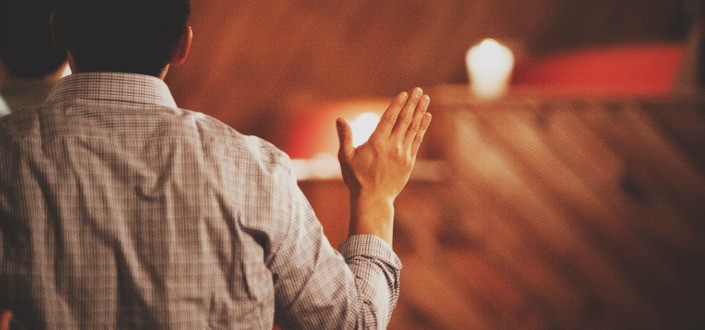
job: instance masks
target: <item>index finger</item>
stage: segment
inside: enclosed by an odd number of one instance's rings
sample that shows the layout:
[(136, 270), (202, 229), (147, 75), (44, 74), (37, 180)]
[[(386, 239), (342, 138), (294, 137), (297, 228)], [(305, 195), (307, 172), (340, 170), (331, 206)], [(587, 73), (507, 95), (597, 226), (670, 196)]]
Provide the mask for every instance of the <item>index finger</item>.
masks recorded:
[(385, 138), (389, 136), (397, 120), (399, 114), (403, 108), (409, 96), (407, 92), (402, 92), (394, 99), (388, 108), (387, 108), (382, 116), (378, 125), (371, 136), (370, 139), (377, 137), (381, 137)]

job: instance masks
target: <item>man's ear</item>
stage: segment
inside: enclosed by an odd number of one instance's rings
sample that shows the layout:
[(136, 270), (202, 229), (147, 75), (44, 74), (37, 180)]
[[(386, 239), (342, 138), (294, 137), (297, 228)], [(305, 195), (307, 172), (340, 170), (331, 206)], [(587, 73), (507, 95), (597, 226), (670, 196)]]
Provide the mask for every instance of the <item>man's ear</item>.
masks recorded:
[(50, 23), (52, 39), (54, 44), (56, 48), (63, 51), (67, 50), (66, 43), (65, 35), (63, 25), (59, 16), (57, 15), (56, 10), (52, 10), (50, 17)]
[(170, 65), (177, 66), (183, 64), (186, 60), (188, 56), (192, 42), (193, 36), (193, 32), (191, 26), (188, 26), (180, 38), (174, 53), (172, 60), (170, 61)]

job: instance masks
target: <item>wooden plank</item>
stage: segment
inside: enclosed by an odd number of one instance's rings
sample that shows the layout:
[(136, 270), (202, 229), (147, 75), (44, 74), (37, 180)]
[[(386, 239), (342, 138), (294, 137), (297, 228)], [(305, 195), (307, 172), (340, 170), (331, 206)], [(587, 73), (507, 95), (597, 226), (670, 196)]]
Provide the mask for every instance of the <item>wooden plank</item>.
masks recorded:
[[(575, 115), (575, 109), (566, 109), (562, 111), (557, 109), (544, 116), (547, 117), (543, 132), (545, 138), (555, 152), (582, 180), (601, 200), (607, 209), (609, 221), (599, 224), (608, 236), (600, 240), (611, 245), (611, 254), (619, 258), (619, 264), (629, 267), (633, 279), (635, 274), (651, 273), (650, 278), (657, 278), (660, 282), (669, 277), (673, 282), (678, 282), (677, 274), (671, 269), (674, 265), (670, 256), (657, 244), (652, 244), (649, 235), (645, 235), (630, 218), (638, 209), (630, 206), (630, 202), (624, 194), (620, 184), (623, 163), (616, 154), (607, 148), (596, 134), (586, 128)], [(608, 170), (594, 166), (595, 163), (606, 164), (614, 164)]]
[[(467, 118), (463, 118), (462, 128), (456, 143), (462, 143), (462, 147), (455, 145), (449, 147), (462, 151), (454, 154), (469, 158), (472, 164), (466, 159), (451, 161), (451, 165), (458, 166), (453, 170), (462, 189), (453, 191), (459, 203), (463, 204), (462, 208), (476, 214), (471, 221), (484, 221), (483, 217), (494, 212), (502, 215), (490, 218), (511, 223), (511, 226), (496, 226), (502, 223), (493, 223), (495, 227), (501, 229), (496, 235), (489, 235), (493, 239), (487, 242), (490, 254), (501, 258), (497, 261), (506, 275), (515, 280), (515, 285), (531, 302), (540, 302), (543, 314), (548, 315), (561, 314), (551, 310), (564, 308), (564, 311), (580, 304), (581, 299), (568, 292), (574, 291), (571, 285), (540, 252), (543, 251), (542, 247), (535, 246), (535, 240), (527, 240), (526, 244), (532, 243), (529, 247), (524, 246), (522, 236), (533, 236), (533, 232), (517, 234), (516, 229), (533, 231), (524, 224), (522, 218), (506, 205), (506, 200), (496, 186), (507, 183), (494, 181), (496, 177), (510, 177), (512, 173), (507, 173), (500, 155), (494, 154), (492, 150), (478, 140), (479, 135), (472, 139), (469, 135), (479, 132), (468, 126)], [(558, 300), (559, 304), (549, 304)], [(474, 197), (475, 203), (469, 203)], [(511, 228), (518, 224), (520, 228)]]
[[(575, 111), (556, 111), (551, 114), (548, 125), (555, 135), (551, 140), (553, 146), (576, 171), (593, 190), (603, 198), (630, 229), (643, 241), (653, 247), (654, 250), (664, 255), (682, 254), (692, 250), (693, 244), (683, 244), (672, 237), (693, 237), (687, 227), (683, 226), (681, 221), (677, 221), (666, 228), (662, 228), (665, 222), (669, 223), (672, 216), (658, 209), (645, 210), (641, 202), (633, 194), (639, 195), (641, 190), (632, 183), (628, 176), (629, 165), (630, 159), (620, 159), (619, 150), (612, 150), (610, 145), (604, 141), (610, 137), (601, 136), (598, 130), (592, 129), (582, 113), (589, 110), (580, 108)], [(575, 150), (582, 150), (578, 152), (571, 152)]]
[[(640, 210), (633, 219), (641, 224), (645, 233), (652, 235), (675, 266), (674, 270), (683, 281), (671, 282), (671, 286), (666, 288), (661, 285), (651, 285), (648, 289), (652, 301), (658, 302), (659, 308), (669, 324), (673, 324), (681, 319), (694, 317), (690, 313), (690, 306), (705, 306), (705, 293), (699, 283), (705, 274), (705, 262), (702, 212), (698, 211), (705, 204), (702, 200), (704, 195), (698, 192), (703, 188), (699, 173), (676, 151), (670, 147), (669, 143), (638, 109), (638, 105), (632, 104), (625, 108), (618, 105), (610, 105), (579, 113), (581, 117), (629, 164), (625, 176), (629, 186), (623, 187)], [(651, 281), (659, 281), (656, 277)]]
[[(596, 294), (601, 301), (617, 310), (625, 309), (629, 312), (615, 317), (623, 317), (632, 322), (648, 319), (650, 324), (658, 323), (652, 306), (645, 302), (629, 287), (629, 283), (606, 262), (592, 250), (584, 237), (572, 227), (564, 210), (542, 197), (542, 193), (527, 183), (524, 174), (517, 170), (517, 164), (510, 159), (495, 145), (482, 139), (492, 138), (492, 133), (484, 132), (482, 126), (472, 123), (464, 113), (458, 139), (463, 144), (454, 146), (461, 149), (461, 158), (463, 181), (475, 180), (473, 184), (482, 183), (478, 188), (478, 193), (497, 197), (497, 201), (503, 207), (510, 208), (523, 222), (515, 223), (528, 233), (523, 234), (541, 245), (540, 251), (546, 251), (544, 257), (578, 288)], [(478, 148), (484, 148), (483, 152), (478, 152)]]
[[(398, 210), (395, 225), (395, 249), (404, 263), (404, 271), (402, 275), (402, 283), (408, 283), (406, 273), (425, 273), (431, 270), (444, 274), (446, 284), (456, 300), (463, 301), (477, 311), (483, 318), (482, 323), (489, 328), (496, 328), (498, 323), (497, 316), (501, 309), (489, 309), (486, 295), (492, 291), (492, 299), (499, 295), (513, 297), (512, 284), (500, 274), (478, 260), (472, 251), (464, 251), (454, 254), (455, 249), (448, 247), (449, 240), (443, 234), (450, 227), (442, 213), (447, 212), (447, 203), (441, 203), (448, 191), (448, 183), (422, 185), (414, 183), (407, 188), (397, 200)], [(428, 297), (428, 299), (440, 305), (446, 304), (446, 297)], [(488, 284), (497, 289), (504, 288), (503, 293), (493, 290), (488, 290)], [(408, 258), (418, 259), (419, 263), (411, 264), (407, 263)], [(480, 324), (468, 323), (467, 327), (475, 327)], [(510, 299), (502, 299), (503, 303), (508, 303)], [(407, 294), (404, 290), (401, 299)], [(502, 305), (504, 310), (508, 305)]]
[[(638, 154), (644, 157), (637, 160), (652, 165), (650, 169), (658, 180), (649, 181), (654, 187), (654, 192), (673, 203), (680, 209), (689, 213), (684, 219), (693, 219), (695, 227), (704, 225), (700, 220), (704, 220), (705, 208), (705, 176), (700, 173), (679, 149), (674, 147), (674, 143), (653, 123), (649, 117), (641, 108), (640, 104), (630, 104), (622, 111), (615, 112), (625, 121), (626, 128), (631, 129), (633, 137), (629, 142), (633, 144), (641, 143), (640, 151), (649, 151)], [(642, 141), (635, 142), (637, 137), (641, 137)], [(701, 232), (705, 233), (705, 227), (700, 227)]]
[[(490, 325), (486, 318), (472, 302), (460, 296), (452, 284), (445, 267), (441, 265), (431, 266), (428, 261), (414, 256), (405, 256), (404, 261), (405, 267), (414, 271), (408, 271), (403, 275), (404, 295), (400, 297), (400, 301), (416, 313), (426, 315), (426, 323), (430, 324), (432, 328), (447, 329), (463, 329), (468, 328), (491, 329)], [(442, 299), (434, 299), (429, 296), (442, 297)]]
[(663, 102), (644, 102), (642, 105), (647, 115), (651, 117), (654, 125), (658, 125), (663, 135), (672, 141), (672, 146), (680, 149), (682, 154), (699, 170), (702, 175), (705, 175), (705, 111), (704, 106), (693, 102), (679, 101), (675, 100), (666, 104)]
[[(673, 220), (670, 224), (684, 245), (683, 250), (690, 250), (695, 248), (699, 251), (703, 249), (698, 233), (703, 233), (702, 212), (696, 212), (705, 208), (705, 203), (699, 202), (705, 194), (705, 187), (703, 179), (693, 167), (667, 145), (661, 137), (633, 111), (619, 111), (612, 106), (610, 110), (596, 104), (596, 109), (579, 113), (590, 128), (594, 129), (611, 148), (621, 155), (627, 166), (624, 179), (625, 189), (633, 200), (649, 211), (664, 213), (659, 216), (669, 217), (665, 214), (672, 214)], [(662, 227), (657, 222), (656, 227)]]
[[(601, 200), (596, 204), (581, 209), (587, 199), (579, 194), (582, 188), (580, 180), (567, 180), (571, 174), (562, 173), (560, 163), (552, 160), (555, 154), (544, 147), (532, 149), (531, 145), (540, 143), (539, 138), (522, 134), (520, 140), (514, 140), (513, 146), (522, 145), (521, 149), (516, 152), (524, 154), (522, 164), (532, 164), (536, 167), (543, 167), (543, 171), (537, 170), (540, 183), (552, 185), (569, 182), (574, 189), (573, 196), (559, 189), (554, 189), (553, 199), (566, 203), (579, 216), (572, 220), (587, 233), (590, 241), (594, 242), (597, 249), (606, 258), (618, 267), (625, 277), (640, 294), (662, 310), (669, 306), (667, 301), (674, 303), (685, 300), (693, 302), (697, 301), (697, 296), (692, 293), (692, 283), (688, 283), (690, 275), (679, 271), (679, 262), (672, 260), (665, 261), (664, 257), (656, 257), (657, 251), (648, 247), (624, 225), (622, 219), (605, 209)], [(519, 123), (529, 124), (533, 122), (526, 112), (512, 112), (505, 115), (507, 117), (521, 117)], [(525, 127), (505, 130), (509, 132), (521, 132), (538, 133), (537, 128)], [(663, 282), (689, 284), (672, 286), (665, 290), (661, 289)], [(537, 143), (530, 143), (526, 141), (533, 141)], [(556, 178), (560, 179), (557, 183)]]
[[(482, 276), (478, 274), (477, 284), (472, 277), (458, 284), (477, 288), (478, 293), (487, 304), (488, 309), (498, 316), (498, 323), (495, 328), (515, 328), (526, 322), (540, 328), (554, 327), (560, 324), (577, 326), (583, 307), (584, 297), (554, 266), (542, 252), (542, 247), (526, 237), (526, 232), (514, 225), (516, 221), (521, 221), (510, 211), (497, 205), (497, 200), (484, 192), (488, 191), (480, 184), (474, 183), (465, 184), (452, 190), (457, 203), (462, 203), (462, 212), (467, 214), (454, 218), (462, 220), (459, 224), (446, 228), (439, 243), (452, 258), (448, 257), (447, 263), (461, 263), (463, 268), (474, 268), (478, 264), (494, 273), (495, 284), (483, 288)], [(465, 196), (479, 196), (470, 204)], [(492, 289), (500, 285), (505, 289)], [(475, 255), (468, 260), (469, 253)]]
[[(648, 269), (664, 270), (660, 277), (665, 278), (670, 277), (674, 282), (678, 280), (672, 272), (668, 272), (668, 266), (663, 258), (657, 258), (652, 249), (646, 247), (629, 227), (620, 219), (621, 214), (612, 209), (607, 201), (589, 187), (585, 180), (563, 161), (563, 155), (557, 153), (548, 143), (543, 133), (544, 129), (539, 120), (541, 115), (550, 116), (550, 114), (517, 111), (491, 115), (501, 127), (495, 126), (497, 134), (502, 136), (507, 146), (517, 157), (517, 162), (525, 166), (533, 179), (534, 185), (541, 186), (541, 190), (546, 191), (547, 198), (554, 200), (568, 210), (575, 228), (582, 232), (590, 241), (599, 242), (594, 248), (608, 261), (617, 265), (623, 271), (628, 271), (630, 279)], [(593, 140), (583, 140), (578, 144), (592, 144)], [(570, 111), (569, 108), (553, 112)], [(577, 146), (568, 153), (581, 147)]]

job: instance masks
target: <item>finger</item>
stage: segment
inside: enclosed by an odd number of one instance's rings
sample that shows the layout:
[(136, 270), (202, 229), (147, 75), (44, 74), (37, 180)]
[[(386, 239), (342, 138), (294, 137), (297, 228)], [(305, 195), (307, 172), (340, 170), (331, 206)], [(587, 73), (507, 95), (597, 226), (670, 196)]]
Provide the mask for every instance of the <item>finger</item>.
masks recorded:
[(400, 112), (395, 125), (393, 129), (391, 134), (401, 140), (404, 138), (408, 129), (412, 122), (413, 115), (416, 108), (423, 93), (422, 89), (417, 87), (413, 89), (410, 96), (401, 112)]
[(345, 118), (337, 118), (336, 123), (337, 131), (339, 139), (339, 156), (345, 159), (349, 158), (352, 154), (354, 150), (353, 141), (352, 130), (348, 122)]
[(390, 105), (385, 111), (377, 127), (369, 139), (374, 139), (379, 137), (386, 138), (390, 135), (393, 128), (397, 120), (398, 116), (405, 104), (408, 98), (408, 93), (402, 92), (394, 99)]
[(415, 110), (413, 115), (412, 122), (409, 127), (404, 138), (404, 145), (408, 147), (412, 142), (421, 126), (421, 124), (430, 102), (430, 97), (427, 95), (423, 95)]
[(415, 136), (411, 146), (411, 150), (412, 158), (415, 159), (417, 155), (420, 146), (426, 132), (431, 122), (432, 118), (431, 113), (425, 113), (421, 122), (420, 128)]

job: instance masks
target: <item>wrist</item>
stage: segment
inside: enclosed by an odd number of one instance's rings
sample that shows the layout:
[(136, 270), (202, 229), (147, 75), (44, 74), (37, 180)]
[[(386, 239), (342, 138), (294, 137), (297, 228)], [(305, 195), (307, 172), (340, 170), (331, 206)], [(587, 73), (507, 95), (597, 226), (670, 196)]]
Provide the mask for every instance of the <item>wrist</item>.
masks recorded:
[(375, 194), (367, 194), (363, 192), (351, 192), (350, 199), (350, 212), (351, 216), (350, 221), (349, 235), (375, 235), (383, 239), (391, 246), (392, 242), (394, 211), (393, 199)]

